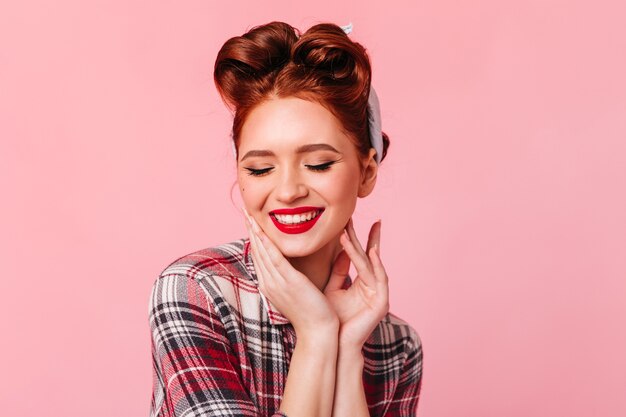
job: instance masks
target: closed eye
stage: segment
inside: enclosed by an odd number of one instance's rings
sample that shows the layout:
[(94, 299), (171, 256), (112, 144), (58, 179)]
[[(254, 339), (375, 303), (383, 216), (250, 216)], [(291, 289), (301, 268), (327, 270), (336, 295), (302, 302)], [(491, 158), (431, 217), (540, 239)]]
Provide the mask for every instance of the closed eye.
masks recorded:
[(315, 171), (324, 171), (330, 168), (330, 166), (337, 162), (335, 161), (331, 161), (326, 163), (318, 165), (305, 165), (309, 168)]
[(270, 170), (273, 168), (258, 169), (246, 168), (245, 169), (249, 171), (249, 175), (256, 176), (261, 176), (265, 174)]
[[(329, 169), (331, 165), (332, 165), (338, 161), (331, 161), (326, 163), (317, 165), (304, 165), (314, 171), (325, 171)], [(254, 176), (262, 176), (268, 173), (272, 168), (271, 166), (270, 168), (258, 169), (248, 168), (244, 168), (249, 171), (249, 175)]]

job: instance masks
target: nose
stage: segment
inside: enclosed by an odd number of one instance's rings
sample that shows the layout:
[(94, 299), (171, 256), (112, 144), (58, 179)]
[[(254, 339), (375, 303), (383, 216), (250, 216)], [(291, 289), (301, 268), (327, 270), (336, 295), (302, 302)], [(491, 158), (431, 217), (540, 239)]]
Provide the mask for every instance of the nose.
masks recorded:
[(297, 167), (293, 169), (285, 169), (277, 176), (278, 180), (275, 191), (277, 200), (287, 204), (297, 200), (308, 195), (308, 189), (306, 185), (302, 180), (302, 178), (298, 173)]

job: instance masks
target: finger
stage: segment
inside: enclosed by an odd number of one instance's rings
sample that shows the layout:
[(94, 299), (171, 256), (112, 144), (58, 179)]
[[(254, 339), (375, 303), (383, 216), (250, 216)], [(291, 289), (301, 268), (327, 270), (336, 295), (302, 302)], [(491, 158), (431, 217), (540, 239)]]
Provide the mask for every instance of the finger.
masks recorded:
[(352, 218), (350, 218), (348, 222), (347, 232), (355, 248), (361, 255), (365, 257), (367, 255), (366, 254), (361, 245), (356, 234), (354, 227)]
[(388, 312), (390, 307), (389, 304), (389, 289), (388, 278), (379, 255), (378, 246), (374, 245), (370, 251), (370, 257), (375, 273), (376, 284), (377, 300), (385, 305), (385, 311)]
[(259, 281), (259, 285), (265, 287), (266, 283), (265, 278), (268, 274), (264, 264), (259, 258), (259, 250), (258, 248), (260, 243), (253, 230), (248, 218), (247, 218), (246, 222), (246, 226), (248, 229), (250, 243), (252, 248), (251, 253), (253, 260), (257, 277)]
[(381, 223), (380, 219), (374, 223), (370, 229), (368, 236), (368, 241), (366, 251), (368, 253), (370, 253), (371, 248), (376, 245), (379, 250), (380, 246), (380, 237)]
[(252, 225), (253, 231), (256, 230), (256, 236), (259, 242), (258, 248), (259, 250), (259, 255), (263, 262), (268, 272), (273, 275), (275, 280), (284, 280), (293, 274), (293, 268), (285, 258), (280, 251), (271, 240), (263, 231), (253, 217), (250, 217)]
[(388, 283), (388, 277), (378, 251), (378, 246), (376, 245), (371, 248), (369, 254), (373, 269), (376, 280), (381, 283)]
[(340, 241), (355, 267), (359, 276), (367, 286), (371, 286), (375, 285), (375, 278), (372, 270), (370, 267), (370, 262), (366, 255), (363, 255), (357, 251), (355, 247), (348, 237), (347, 233), (344, 232), (340, 238)]
[(250, 230), (252, 228), (251, 217), (249, 213), (247, 211), (245, 207), (242, 207), (242, 211), (245, 217), (246, 221), (246, 225), (249, 226)]
[(337, 290), (342, 288), (345, 282), (346, 277), (349, 271), (350, 263), (350, 259), (345, 250), (342, 250), (337, 256), (333, 264), (329, 280), (324, 288), (324, 292)]
[(249, 215), (249, 214), (245, 208), (243, 208), (244, 213), (246, 217), (246, 226), (248, 230), (250, 236), (250, 240), (256, 252), (256, 258), (260, 262), (262, 254), (261, 249), (262, 243), (260, 238), (257, 232), (261, 228), (255, 222), (253, 217)]
[[(259, 260), (256, 248), (253, 248), (251, 255), (252, 255), (255, 270), (259, 285), (259, 286), (265, 290), (267, 285), (266, 282), (266, 278), (265, 278), (268, 274), (261, 260)], [(251, 241), (255, 240), (251, 237)]]
[(274, 284), (275, 280), (267, 264), (266, 258), (263, 255), (262, 243), (254, 229), (254, 218), (248, 214), (244, 207), (244, 212), (246, 216), (246, 224), (250, 236), (250, 240), (252, 247), (252, 255), (253, 261), (259, 282), (259, 285), (266, 289), (269, 283), (270, 286)]
[(346, 229), (340, 238), (340, 242), (344, 247), (352, 262), (355, 266), (358, 272), (362, 272), (364, 270), (371, 270), (369, 260), (366, 253), (362, 249), (359, 251), (356, 244), (352, 240), (350, 235)]
[(263, 245), (261, 241), (252, 229), (251, 240), (254, 246), (253, 251), (253, 256), (256, 261), (257, 267), (262, 275), (265, 282), (263, 283), (266, 285), (275, 278), (274, 277), (265, 256), (264, 257)]

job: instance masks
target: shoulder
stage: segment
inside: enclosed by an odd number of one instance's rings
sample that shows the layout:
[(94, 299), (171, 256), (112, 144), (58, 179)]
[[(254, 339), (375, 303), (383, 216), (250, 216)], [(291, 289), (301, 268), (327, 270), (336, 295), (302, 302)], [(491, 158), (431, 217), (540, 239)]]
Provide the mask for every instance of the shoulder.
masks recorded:
[(239, 282), (251, 280), (247, 263), (247, 239), (243, 238), (198, 250), (179, 257), (167, 265), (157, 277), (156, 281), (165, 281), (174, 276), (196, 281), (208, 290), (217, 290), (221, 289), (228, 293), (230, 288), (240, 286)]
[(242, 276), (246, 275), (246, 271), (245, 252), (247, 239), (242, 238), (233, 241), (195, 251), (179, 257), (167, 265), (160, 274), (159, 278), (170, 275), (183, 275), (193, 278), (197, 276)]
[(228, 315), (233, 305), (239, 311), (242, 302), (254, 304), (254, 300), (248, 300), (258, 292), (251, 278), (248, 256), (248, 238), (242, 238), (236, 240), (198, 250), (179, 257), (165, 266), (156, 279), (153, 284), (150, 308), (159, 303), (172, 301), (173, 297), (178, 301), (186, 300), (206, 309), (210, 307), (221, 315)]
[(410, 396), (418, 389), (421, 381), (423, 358), (421, 339), (414, 327), (406, 321), (389, 311), (374, 330), (364, 345), (363, 352), (365, 363), (364, 371), (367, 379), (371, 385), (384, 384), (389, 384), (385, 389), (385, 398), (372, 397), (369, 401), (373, 404), (383, 401), (391, 401), (391, 398), (399, 398), (406, 395)]
[(379, 345), (388, 347), (409, 356), (418, 355), (421, 359), (422, 344), (420, 336), (413, 326), (403, 319), (389, 311), (373, 332), (368, 342)]

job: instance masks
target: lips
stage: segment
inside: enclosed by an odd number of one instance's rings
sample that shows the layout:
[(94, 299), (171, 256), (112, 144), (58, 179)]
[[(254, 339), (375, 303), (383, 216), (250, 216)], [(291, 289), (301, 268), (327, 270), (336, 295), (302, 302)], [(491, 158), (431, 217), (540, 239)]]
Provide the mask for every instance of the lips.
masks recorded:
[[(288, 234), (296, 234), (303, 233), (311, 229), (319, 219), (324, 209), (323, 207), (318, 207), (307, 206), (290, 209), (278, 209), (270, 212), (270, 217), (277, 228), (282, 232)], [(281, 224), (276, 218), (274, 214), (298, 214), (312, 211), (316, 211), (318, 215), (310, 220), (297, 224)]]
[(318, 211), (323, 211), (324, 207), (305, 206), (301, 206), (303, 207), (291, 208), (277, 209), (269, 212), (270, 216), (272, 214), (291, 214), (291, 215), (303, 213), (313, 211), (320, 212)]

